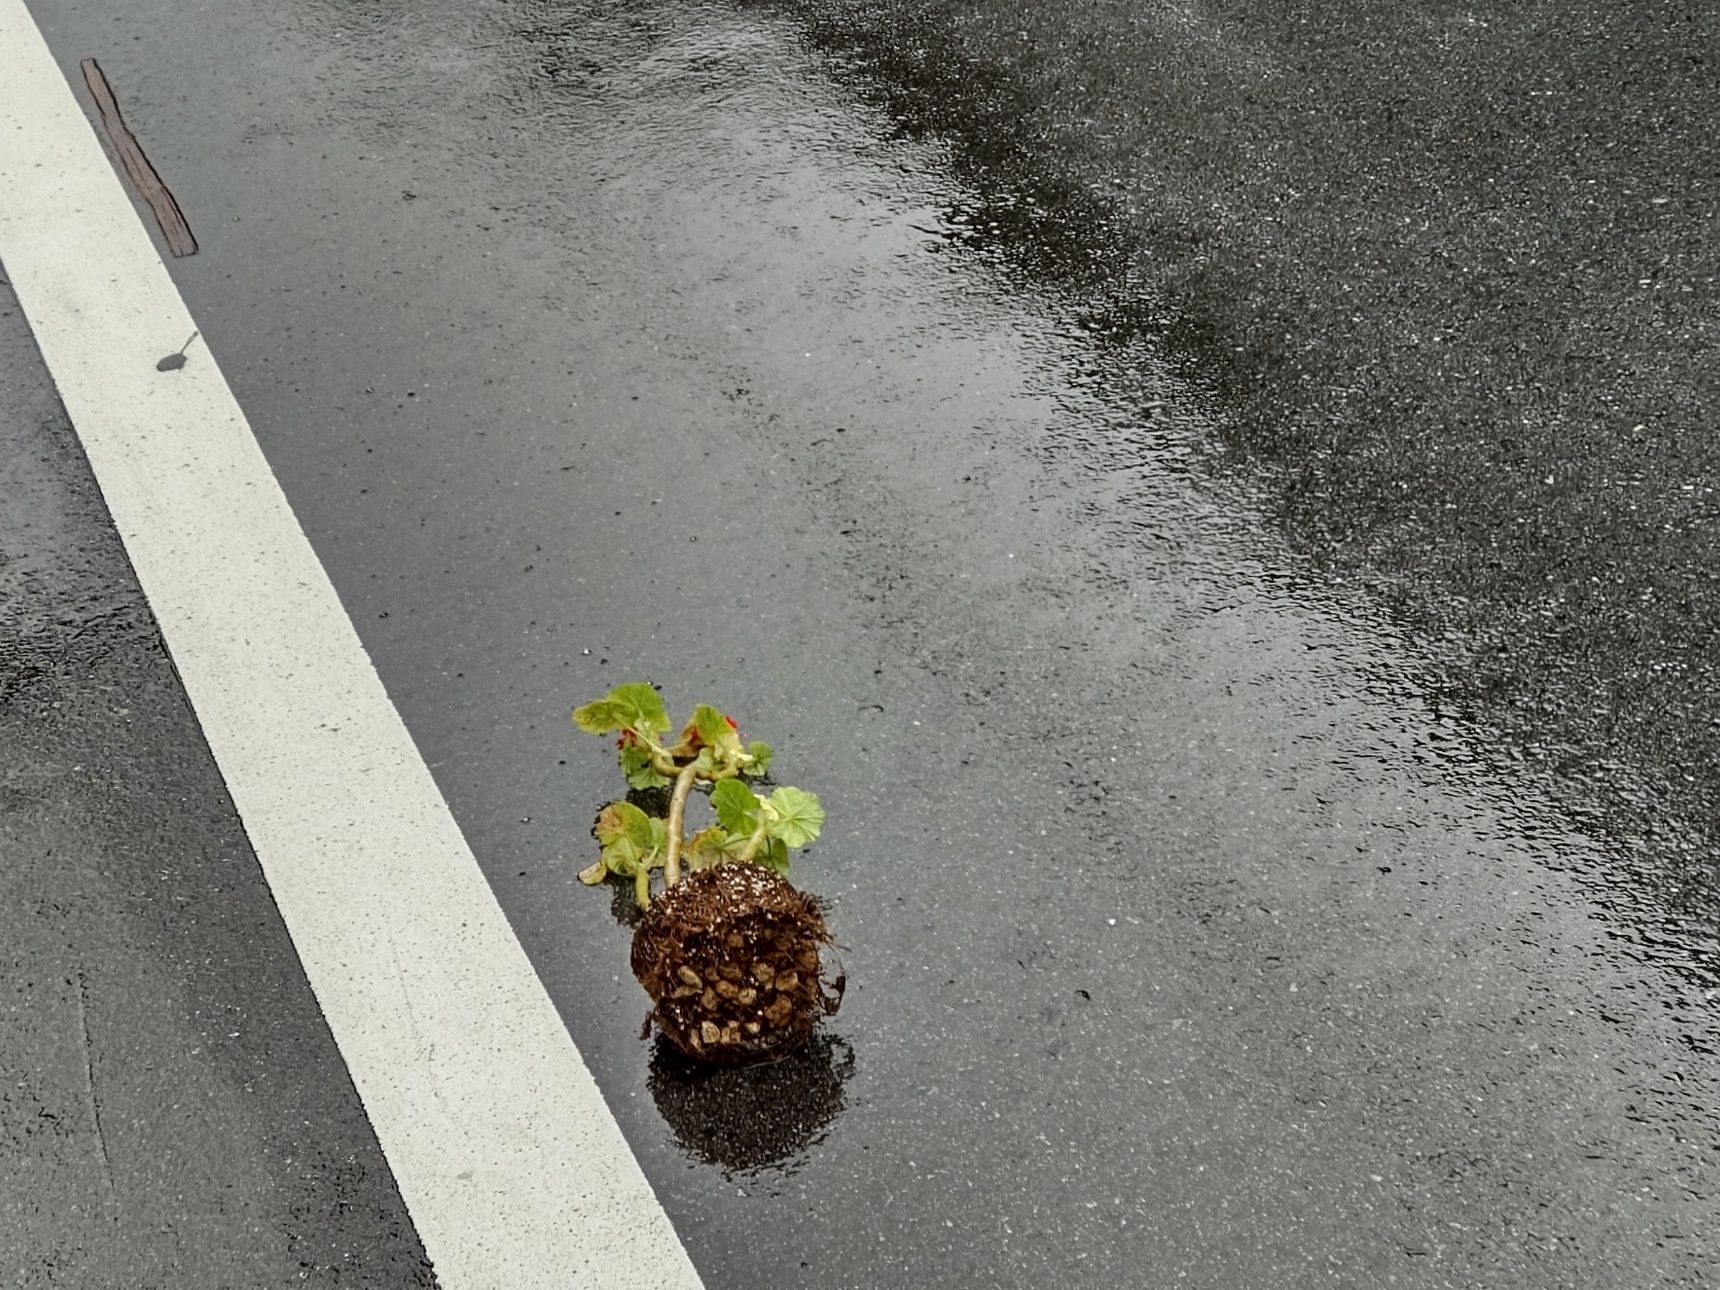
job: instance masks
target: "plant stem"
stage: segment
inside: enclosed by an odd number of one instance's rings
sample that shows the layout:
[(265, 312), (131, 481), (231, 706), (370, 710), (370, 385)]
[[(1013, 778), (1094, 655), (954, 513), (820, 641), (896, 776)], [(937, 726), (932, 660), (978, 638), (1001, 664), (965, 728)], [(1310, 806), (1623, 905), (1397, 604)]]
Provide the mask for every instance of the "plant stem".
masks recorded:
[(650, 903), (650, 870), (641, 866), (635, 876), (635, 897), (638, 908), (642, 911), (648, 908)]
[(745, 863), (753, 860), (764, 843), (767, 835), (765, 827), (761, 824), (749, 839), (744, 849), (736, 859), (740, 862)]
[(676, 884), (680, 878), (680, 853), (683, 841), (685, 807), (696, 777), (696, 765), (690, 764), (680, 771), (673, 788), (667, 825), (667, 845), (664, 868), (666, 889)]

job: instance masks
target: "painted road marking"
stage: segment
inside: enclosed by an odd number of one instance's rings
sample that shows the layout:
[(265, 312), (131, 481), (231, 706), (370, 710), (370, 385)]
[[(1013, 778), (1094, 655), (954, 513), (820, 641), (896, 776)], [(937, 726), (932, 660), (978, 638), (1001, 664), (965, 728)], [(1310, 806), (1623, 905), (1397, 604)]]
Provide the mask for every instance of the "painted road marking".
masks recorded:
[(302, 960), (439, 1278), (447, 1290), (484, 1287), (698, 1288), (699, 1278), (501, 911), (209, 352), (196, 347), (183, 367), (157, 369), (197, 329), (22, 0), (0, 0), (0, 255), (81, 441)]

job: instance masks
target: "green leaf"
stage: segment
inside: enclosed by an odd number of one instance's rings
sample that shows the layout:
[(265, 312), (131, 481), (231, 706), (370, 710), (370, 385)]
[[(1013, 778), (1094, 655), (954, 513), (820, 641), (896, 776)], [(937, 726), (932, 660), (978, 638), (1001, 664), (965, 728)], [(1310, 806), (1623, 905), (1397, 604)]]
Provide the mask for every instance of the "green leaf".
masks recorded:
[(750, 836), (758, 827), (760, 802), (756, 795), (737, 779), (726, 779), (715, 784), (710, 793), (710, 801), (723, 828), (731, 835)]
[(619, 756), (620, 766), (631, 788), (643, 789), (667, 786), (671, 781), (654, 767), (651, 750), (641, 743), (628, 743), (621, 748)]
[(784, 787), (776, 790), (768, 800), (772, 812), (767, 817), (767, 830), (770, 836), (782, 840), (788, 847), (799, 847), (807, 845), (818, 837), (824, 822), (824, 811), (816, 795), (796, 788)]
[(754, 761), (741, 772), (750, 777), (762, 777), (768, 774), (773, 755), (770, 745), (755, 740), (747, 749)]
[(591, 702), (573, 711), (573, 722), (585, 731), (594, 734), (603, 734), (624, 728), (627, 724), (627, 713), (613, 700), (606, 698)]
[(619, 685), (603, 698), (575, 710), (572, 719), (582, 729), (595, 735), (630, 728), (652, 737), (670, 728), (670, 723), (660, 697), (651, 685), (641, 682)]
[(643, 872), (648, 872), (648, 866), (641, 865), (637, 856), (631, 853), (623, 855), (619, 849), (611, 848), (603, 851), (603, 861), (607, 872), (623, 877), (634, 876)]
[(691, 720), (689, 724), (702, 743), (707, 746), (715, 746), (726, 724), (719, 710), (709, 705), (701, 704), (696, 706)]
[(670, 751), (673, 756), (683, 761), (698, 754), (701, 777), (707, 779), (732, 776), (738, 768), (736, 763), (743, 751), (738, 734), (719, 710), (708, 705), (698, 705), (692, 718), (680, 732), (679, 740)]
[(727, 849), (731, 836), (719, 825), (710, 825), (696, 833), (686, 841), (682, 851), (682, 860), (691, 871), (710, 867), (731, 857)]
[(664, 844), (666, 830), (662, 820), (655, 820), (637, 807), (623, 800), (605, 807), (598, 817), (594, 832), (602, 850), (603, 862), (609, 871), (624, 876), (634, 876), (642, 867), (647, 869)]
[(628, 725), (642, 733), (654, 736), (667, 731), (671, 726), (671, 722), (664, 708), (661, 697), (653, 687), (646, 682), (622, 684), (610, 693), (612, 699), (629, 707), (635, 715)]
[(692, 723), (702, 742), (708, 747), (721, 748), (728, 744), (739, 746), (738, 736), (726, 717), (717, 709), (708, 705), (698, 705), (695, 709)]
[(789, 846), (780, 839), (772, 838), (755, 856), (755, 861), (775, 871), (780, 875), (787, 876), (790, 866)]

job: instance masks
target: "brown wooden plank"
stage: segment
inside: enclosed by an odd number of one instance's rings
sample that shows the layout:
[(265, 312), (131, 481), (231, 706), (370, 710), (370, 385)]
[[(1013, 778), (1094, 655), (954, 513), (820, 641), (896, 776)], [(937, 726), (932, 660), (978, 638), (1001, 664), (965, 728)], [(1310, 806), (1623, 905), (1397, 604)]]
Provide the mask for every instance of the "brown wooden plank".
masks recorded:
[(153, 212), (168, 246), (174, 256), (181, 257), (197, 253), (197, 243), (175, 198), (160, 177), (125, 121), (111, 86), (94, 58), (86, 58), (80, 63), (84, 78), (97, 106), (101, 120), (126, 175), (137, 193)]

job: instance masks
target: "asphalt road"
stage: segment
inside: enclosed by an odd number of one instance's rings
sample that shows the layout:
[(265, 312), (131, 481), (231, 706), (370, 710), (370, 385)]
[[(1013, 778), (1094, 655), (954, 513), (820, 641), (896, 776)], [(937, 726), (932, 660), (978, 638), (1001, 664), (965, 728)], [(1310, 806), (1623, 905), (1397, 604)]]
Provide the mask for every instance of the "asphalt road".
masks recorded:
[(0, 808), (0, 1282), (10, 1287), (357, 1285), (383, 1287), (432, 1285), (421, 1248), (168, 657), (10, 287), (0, 286)]
[[(926, 129), (879, 60), (836, 59), (789, 13), (758, 6), (584, 3), (104, 5), (40, 1), (32, 7), (65, 66), (97, 55), (203, 244), (173, 274), (529, 954), (709, 1286), (1699, 1286), (1712, 1279), (1716, 1112), (1707, 910), (1685, 908), (1677, 954), (1654, 953), (1655, 890), (1595, 882), (1639, 851), (1570, 806), (1586, 787), (1501, 758), (1493, 733), (1451, 708), (1440, 655), (1386, 595), (1335, 572), (1287, 527), (1272, 477), (1210, 465), (1231, 413), (1222, 388), (1158, 333), (1095, 327), (1087, 280), (1069, 270), (1069, 218), (1028, 175), (982, 178), (970, 140)], [(572, 705), (635, 677), (661, 682), (673, 707), (715, 700), (776, 746), (782, 775), (823, 795), (831, 821), (796, 878), (828, 899), (851, 985), (846, 1007), (804, 1062), (699, 1083), (648, 1050), (611, 903), (574, 880), (613, 773), (602, 746), (567, 725)]]
[(1720, 810), (1719, 439), (1715, 434), (1720, 262), (1715, 240), (1720, 13), (1699, 5), (1586, 1), (1481, 12), (1433, 0), (1292, 7), (1265, 0), (1198, 6), (1089, 0), (787, 0), (779, 5), (907, 131), (939, 134), (985, 211), (966, 227), (1017, 274), (1080, 299), (1086, 325), (1103, 336), (1153, 339), (1218, 406), (1206, 467), (1261, 487), (1275, 528), (1327, 577), (1361, 585), (1423, 649), (1440, 708), (1478, 732), (1489, 756), (1536, 781), (1586, 828), (1614, 839), (1615, 861), (1588, 876), (1605, 904), (1632, 908), (1637, 950), (1712, 987)]

